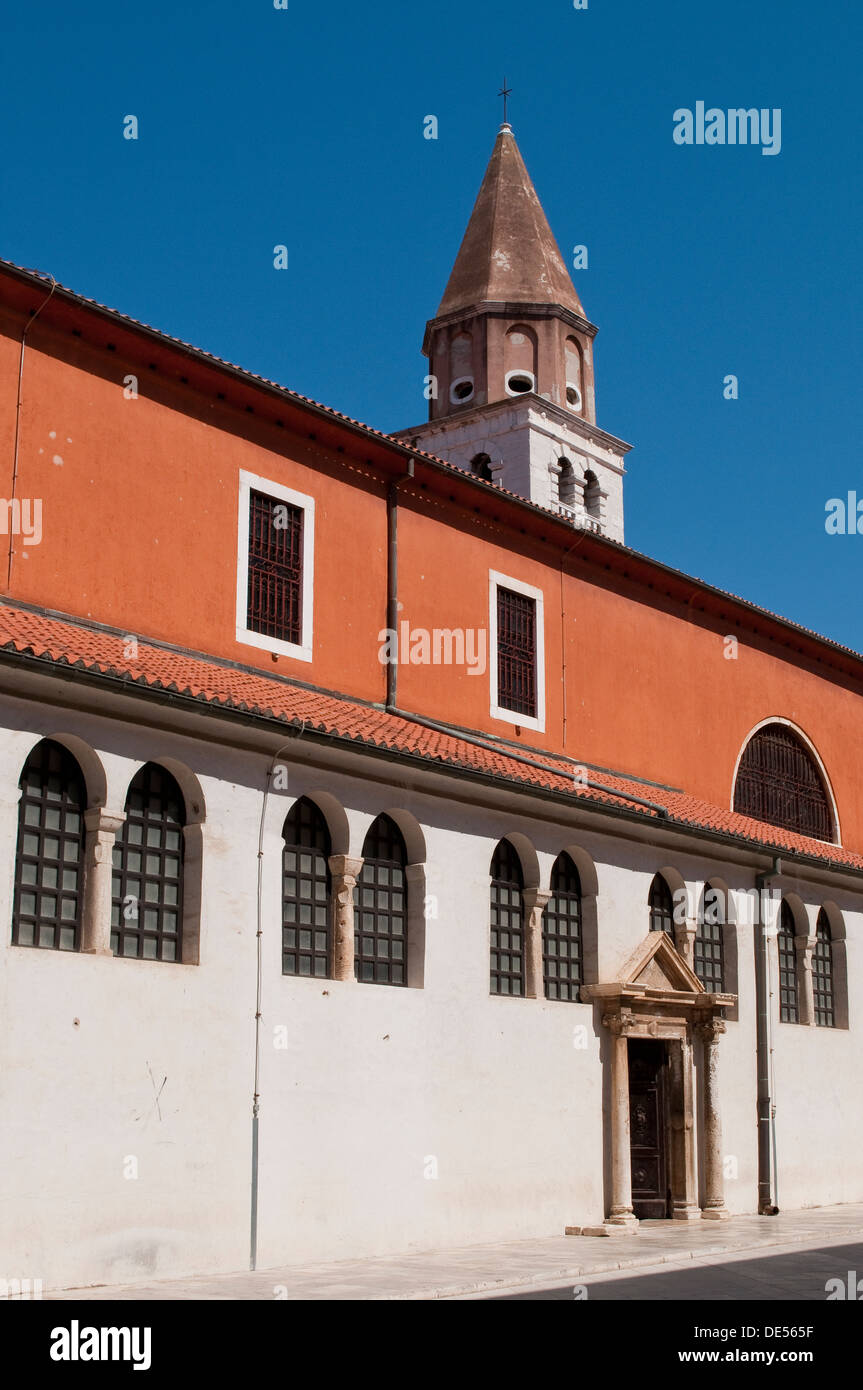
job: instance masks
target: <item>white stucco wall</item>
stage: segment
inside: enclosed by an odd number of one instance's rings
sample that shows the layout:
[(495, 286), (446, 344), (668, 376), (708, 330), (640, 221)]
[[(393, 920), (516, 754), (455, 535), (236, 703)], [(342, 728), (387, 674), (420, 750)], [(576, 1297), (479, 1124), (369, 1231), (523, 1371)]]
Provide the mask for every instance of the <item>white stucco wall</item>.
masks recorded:
[[(270, 794), (265, 826), (258, 1266), (560, 1234), (565, 1226), (601, 1222), (606, 1198), (605, 1038), (591, 1005), (490, 997), (488, 990), (488, 866), (498, 838), (519, 831), (536, 847), (542, 887), (558, 852), (573, 846), (596, 865), (600, 976), (612, 980), (647, 932), (647, 891), (654, 873), (670, 864), (693, 886), (718, 872), (733, 887), (752, 888), (754, 874), (694, 853), (674, 855), (614, 833), (566, 830), (548, 813), (534, 817), (468, 804), (449, 798), (387, 784), (379, 762), (366, 778), (311, 768), (288, 754), (288, 791)], [(47, 1287), (240, 1269), (248, 1262), (255, 993), (256, 851), (267, 758), (210, 742), (6, 698), (0, 700), (0, 957), (0, 1277), (41, 1277)], [(107, 806), (122, 810), (127, 783), (143, 761), (171, 758), (197, 777), (205, 809), (200, 965), (175, 965), (14, 947), (9, 944), (18, 779), (25, 756), (40, 736), (77, 735), (95, 749), (107, 776)], [(412, 816), (425, 847), (427, 892), (435, 902), (427, 920), (424, 987), (404, 989), (281, 976), (280, 827), (295, 797), (327, 793), (346, 808), (353, 856), (377, 813), (394, 810)], [(860, 1015), (859, 904), (832, 891), (847, 926), (851, 1031), (776, 1024), (776, 1078), (780, 1203), (787, 1207), (863, 1199), (861, 1110), (853, 1080), (854, 1023)], [(728, 1207), (738, 1213), (756, 1208), (755, 1015), (752, 929), (741, 929), (738, 945), (739, 1010), (720, 1043), (720, 1077)], [(820, 894), (798, 879), (795, 889), (817, 908)]]

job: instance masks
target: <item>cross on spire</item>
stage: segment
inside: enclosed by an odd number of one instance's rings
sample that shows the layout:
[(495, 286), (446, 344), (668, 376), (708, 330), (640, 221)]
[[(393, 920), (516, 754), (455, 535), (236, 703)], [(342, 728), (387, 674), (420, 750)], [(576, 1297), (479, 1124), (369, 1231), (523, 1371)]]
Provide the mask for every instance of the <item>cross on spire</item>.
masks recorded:
[(504, 76), (503, 86), (498, 95), (503, 98), (503, 118), (505, 125), (507, 122), (507, 100), (509, 95), (511, 95), (512, 89), (509, 89), (506, 84), (506, 79)]

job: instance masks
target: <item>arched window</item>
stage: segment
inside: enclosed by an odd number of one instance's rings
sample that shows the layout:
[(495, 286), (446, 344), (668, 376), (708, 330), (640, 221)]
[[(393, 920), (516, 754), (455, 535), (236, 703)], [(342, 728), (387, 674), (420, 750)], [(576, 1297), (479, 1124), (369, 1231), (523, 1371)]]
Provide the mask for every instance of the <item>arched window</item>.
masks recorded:
[(21, 774), (12, 930), (13, 944), (63, 950), (80, 950), (80, 938), (83, 874), (85, 783), (79, 764), (69, 751), (53, 740), (41, 740), (29, 754)]
[(331, 881), (328, 861), (331, 851), (329, 830), (324, 816), (315, 804), (306, 798), (300, 798), (289, 812), (283, 827), (282, 954), (282, 974), (325, 978), (331, 974)]
[(362, 851), (364, 863), (355, 890), (355, 973), (358, 981), (404, 986), (407, 982), (407, 938), (406, 847), (399, 828), (389, 816), (382, 814), (374, 821), (365, 838)]
[(472, 458), (471, 463), (471, 472), (489, 482), (493, 481), (490, 456), (486, 453), (479, 453)]
[(795, 943), (796, 928), (793, 913), (787, 901), (783, 899), (780, 910), (778, 933), (779, 992), (780, 998), (780, 1021), (792, 1023), (799, 1023), (799, 1005), (796, 950)]
[(524, 995), (524, 954), (523, 875), (519, 856), (510, 841), (502, 840), (496, 848), (491, 865), (490, 918), (490, 993), (518, 996)]
[(808, 748), (793, 730), (782, 724), (770, 724), (758, 730), (749, 741), (740, 760), (734, 794), (734, 810), (743, 815), (823, 841), (832, 841), (834, 837), (833, 819), (826, 791), (816, 762)]
[(600, 514), (601, 493), (598, 478), (591, 470), (587, 470), (584, 477), (584, 506), (588, 515), (595, 518), (599, 518)]
[(673, 900), (671, 891), (665, 879), (661, 874), (657, 874), (651, 883), (648, 900), (650, 931), (663, 931), (673, 938)]
[(812, 976), (815, 1022), (818, 1026), (835, 1027), (834, 977), (832, 935), (827, 914), (822, 907), (818, 914), (816, 934), (816, 942), (812, 962)]
[(577, 868), (568, 854), (562, 853), (554, 863), (551, 878), (551, 896), (543, 912), (542, 930), (544, 987), (546, 998), (577, 1002), (582, 977), (581, 884)]
[(575, 475), (572, 463), (563, 456), (559, 460), (560, 472), (558, 478), (558, 489), (560, 503), (571, 507), (575, 502)]
[(116, 956), (173, 962), (182, 960), (183, 870), (184, 851), (183, 830), (186, 819), (184, 797), (173, 775), (156, 763), (146, 763), (130, 782), (125, 808), (126, 818), (116, 838), (113, 853), (113, 885), (111, 947)]
[(724, 951), (723, 932), (726, 920), (725, 894), (708, 884), (705, 889), (695, 935), (693, 957), (694, 970), (705, 989), (712, 993), (724, 993)]

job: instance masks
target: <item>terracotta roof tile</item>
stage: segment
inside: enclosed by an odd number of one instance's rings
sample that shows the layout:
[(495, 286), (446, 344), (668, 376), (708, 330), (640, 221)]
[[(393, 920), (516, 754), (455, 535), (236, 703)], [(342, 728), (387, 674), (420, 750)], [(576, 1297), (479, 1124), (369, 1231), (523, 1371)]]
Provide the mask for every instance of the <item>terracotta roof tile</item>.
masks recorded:
[[(0, 653), (16, 654), (43, 664), (71, 667), (138, 687), (180, 694), (212, 707), (244, 712), (338, 739), (419, 758), (429, 763), (499, 778), (513, 785), (542, 788), (572, 797), (576, 801), (614, 806), (640, 818), (659, 819), (663, 811), (644, 804), (646, 800), (665, 810), (664, 823), (707, 831), (779, 853), (795, 854), (863, 872), (863, 856), (725, 810), (680, 791), (611, 772), (588, 776), (599, 785), (581, 786), (574, 780), (579, 763), (555, 754), (525, 748), (520, 754), (482, 734), (483, 747), (462, 735), (428, 728), (410, 717), (310, 688), (196, 653), (188, 653), (140, 639), (136, 658), (123, 656), (128, 635), (0, 602)], [(527, 756), (532, 759), (530, 766), (517, 758)]]

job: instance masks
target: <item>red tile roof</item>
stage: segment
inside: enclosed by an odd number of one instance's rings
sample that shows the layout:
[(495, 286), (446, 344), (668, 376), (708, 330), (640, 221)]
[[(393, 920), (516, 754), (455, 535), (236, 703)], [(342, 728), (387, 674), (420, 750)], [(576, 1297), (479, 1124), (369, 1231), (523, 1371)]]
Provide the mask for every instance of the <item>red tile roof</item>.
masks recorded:
[(498, 779), (524, 789), (538, 788), (569, 797), (575, 802), (613, 807), (628, 814), (733, 839), (780, 854), (801, 856), (863, 873), (863, 856), (733, 813), (680, 791), (611, 772), (588, 773), (588, 786), (576, 781), (578, 761), (532, 749), (516, 750), (490, 737), (428, 728), (420, 719), (290, 682), (286, 679), (145, 640), (138, 640), (137, 657), (125, 657), (130, 635), (0, 601), (0, 662), (6, 654), (24, 659), (25, 664), (76, 669), (93, 679), (120, 680), (130, 694), (148, 691), (173, 693), (211, 707), (261, 717), (307, 733), (412, 757), (437, 766)]

